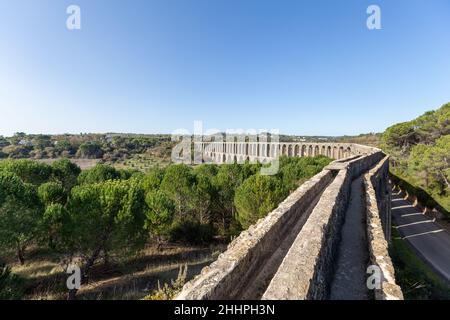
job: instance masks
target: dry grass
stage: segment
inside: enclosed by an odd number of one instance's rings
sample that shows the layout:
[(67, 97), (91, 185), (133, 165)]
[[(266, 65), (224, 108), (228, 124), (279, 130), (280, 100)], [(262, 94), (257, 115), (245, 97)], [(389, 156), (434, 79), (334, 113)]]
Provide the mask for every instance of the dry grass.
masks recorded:
[[(77, 294), (78, 299), (84, 299), (95, 300), (99, 299), (118, 300), (141, 299), (158, 289), (158, 282), (162, 285), (176, 279), (181, 265), (188, 265), (187, 280), (192, 278), (201, 271), (203, 267), (211, 263), (225, 249), (224, 245), (205, 247), (197, 247), (174, 245), (166, 245), (162, 251), (153, 246), (148, 246), (139, 255), (122, 259), (112, 259), (110, 263), (106, 265), (102, 262), (97, 263), (92, 270), (89, 283), (83, 286)], [(22, 266), (14, 264), (12, 270), (26, 280), (26, 294), (25, 299), (65, 299), (67, 289), (65, 285), (67, 276), (59, 262), (58, 257), (45, 251), (30, 252), (28, 261)]]
[[(100, 162), (100, 159), (85, 159), (73, 158), (68, 159), (73, 163), (77, 165), (83, 170), (89, 169), (93, 167)], [(61, 159), (62, 158), (57, 158), (53, 159), (40, 159), (36, 160), (50, 165), (54, 162)]]

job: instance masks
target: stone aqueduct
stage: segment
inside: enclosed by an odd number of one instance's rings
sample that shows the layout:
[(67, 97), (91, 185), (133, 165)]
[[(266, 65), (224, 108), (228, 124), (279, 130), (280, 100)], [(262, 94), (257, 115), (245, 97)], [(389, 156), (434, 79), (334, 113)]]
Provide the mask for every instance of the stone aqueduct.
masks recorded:
[(278, 156), (311, 157), (322, 155), (336, 159), (341, 159), (356, 155), (361, 155), (370, 153), (373, 148), (362, 145), (349, 143), (306, 143), (294, 142), (290, 143), (278, 142), (216, 142), (208, 143), (202, 142), (200, 147), (203, 152), (204, 157), (206, 156), (210, 160), (216, 163), (230, 163), (234, 162), (241, 163), (248, 161), (252, 162), (257, 161), (264, 163), (270, 161)]
[[(347, 219), (356, 215), (360, 234), (354, 240), (365, 253), (366, 258), (353, 261), (359, 272), (345, 270), (343, 291), (352, 291), (352, 285), (367, 292), (360, 299), (403, 299), (402, 291), (395, 281), (394, 269), (388, 251), (390, 232), (390, 192), (388, 173), (389, 164), (388, 157), (379, 149), (351, 143), (279, 143), (253, 142), (241, 143), (236, 141), (229, 143), (201, 143), (203, 158), (218, 163), (243, 162), (247, 160), (265, 163), (280, 155), (297, 157), (323, 155), (336, 159), (321, 172), (304, 183), (264, 218), (241, 233), (215, 261), (184, 286), (176, 299), (328, 299), (335, 296), (338, 279), (338, 253), (348, 251), (344, 231), (352, 236), (354, 230), (343, 227)], [(366, 269), (369, 265), (379, 270), (374, 287), (369, 290), (366, 283)], [(359, 207), (350, 204), (356, 201), (360, 203)], [(353, 196), (359, 193), (358, 200)]]

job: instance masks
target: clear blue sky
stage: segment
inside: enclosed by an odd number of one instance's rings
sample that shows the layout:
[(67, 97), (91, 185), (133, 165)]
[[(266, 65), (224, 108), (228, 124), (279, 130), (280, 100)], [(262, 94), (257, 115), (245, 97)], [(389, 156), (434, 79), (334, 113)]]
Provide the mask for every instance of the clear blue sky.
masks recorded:
[[(56, 0), (0, 0), (0, 134), (9, 135), (19, 130), (29, 133), (108, 132), (169, 133), (178, 128), (193, 130), (193, 120), (203, 120), (205, 128), (280, 129), (284, 134), (335, 135), (380, 131), (394, 123), (411, 119), (450, 100), (450, 0), (418, 1), (368, 1), (362, 0), (330, 1), (196, 0), (148, 0), (144, 1)], [(371, 4), (380, 5), (382, 12), (382, 30), (369, 31), (366, 27), (366, 8)], [(82, 29), (77, 31), (66, 30), (66, 7), (75, 3), (81, 7)]]

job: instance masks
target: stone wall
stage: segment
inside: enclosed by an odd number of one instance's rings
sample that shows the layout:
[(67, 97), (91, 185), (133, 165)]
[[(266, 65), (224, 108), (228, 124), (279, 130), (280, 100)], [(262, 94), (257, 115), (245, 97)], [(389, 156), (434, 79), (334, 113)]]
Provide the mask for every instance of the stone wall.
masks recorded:
[(435, 208), (426, 205), (422, 203), (416, 195), (410, 193), (406, 188), (402, 187), (401, 183), (396, 184), (392, 180), (393, 186), (392, 191), (398, 191), (403, 198), (404, 199), (412, 203), (412, 205), (421, 210), (424, 215), (431, 219), (434, 219), (437, 224), (443, 228), (450, 232), (450, 220), (448, 216), (442, 212)]
[(333, 179), (334, 175), (333, 171), (324, 170), (304, 183), (290, 195), (273, 211), (241, 234), (229, 245), (227, 250), (219, 256), (217, 260), (202, 270), (201, 274), (186, 284), (176, 299), (235, 299), (239, 288), (252, 277), (256, 269), (261, 266), (271, 253), (275, 251), (280, 242), (280, 238), (284, 236), (298, 219), (308, 219), (304, 215), (308, 207)]
[[(401, 291), (395, 284), (393, 269), (387, 249), (388, 245), (384, 235), (379, 207), (382, 213), (389, 214), (389, 207), (382, 205), (387, 203), (386, 196), (388, 160), (380, 150), (374, 150), (370, 155), (358, 155), (335, 161), (318, 174), (303, 184), (295, 191), (272, 212), (245, 231), (229, 245), (227, 250), (214, 262), (184, 286), (177, 299), (238, 299), (247, 298), (242, 294), (243, 288), (252, 289), (250, 284), (257, 275), (263, 286), (262, 299), (326, 299), (333, 273), (334, 261), (340, 237), (340, 233), (349, 197), (352, 180), (371, 169), (364, 177), (364, 183), (367, 193), (367, 230), (371, 263), (380, 266), (383, 273), (382, 289), (375, 292), (375, 299), (388, 299), (401, 298)], [(272, 256), (291, 233), (293, 235), (292, 242), (288, 242), (289, 248), (267, 273), (261, 272), (261, 268), (274, 260)], [(384, 224), (388, 225), (391, 221), (385, 219)]]
[(282, 155), (286, 156), (303, 157), (311, 157), (321, 155), (327, 156), (336, 159), (341, 159), (357, 155), (367, 155), (380, 150), (376, 148), (352, 143), (329, 143), (285, 142), (278, 142), (236, 141), (234, 142), (196, 142), (195, 147), (196, 150), (203, 150), (204, 160), (208, 162), (223, 163), (243, 163), (246, 161), (267, 163)]
[(366, 195), (367, 233), (370, 257), (370, 263), (379, 267), (381, 271), (381, 287), (374, 289), (374, 297), (378, 300), (403, 300), (403, 295), (401, 289), (395, 282), (395, 272), (388, 250), (388, 241), (390, 237), (391, 218), (390, 217), (390, 201), (388, 181), (389, 159), (387, 155), (378, 165), (367, 173), (364, 178), (364, 184)]
[(339, 236), (349, 196), (352, 180), (366, 171), (383, 158), (383, 153), (378, 151), (370, 155), (356, 158), (347, 162), (337, 161), (326, 168), (340, 170), (335, 179), (327, 188), (297, 237), (272, 280), (262, 299), (326, 299), (328, 294), (329, 286), (333, 272), (333, 263), (339, 240)]

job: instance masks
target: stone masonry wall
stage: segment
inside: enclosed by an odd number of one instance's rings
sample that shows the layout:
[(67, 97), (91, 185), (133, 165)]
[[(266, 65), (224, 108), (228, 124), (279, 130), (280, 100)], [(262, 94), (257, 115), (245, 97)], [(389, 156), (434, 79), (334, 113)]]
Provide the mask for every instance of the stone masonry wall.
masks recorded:
[(335, 179), (327, 188), (297, 237), (272, 280), (262, 299), (327, 299), (330, 281), (333, 273), (333, 262), (339, 240), (339, 236), (349, 196), (351, 183), (353, 179), (369, 169), (383, 157), (383, 153), (378, 151), (373, 154), (357, 158), (344, 163), (334, 162), (328, 169), (341, 169)]
[(285, 235), (296, 221), (300, 219), (310, 204), (326, 187), (334, 178), (334, 171), (324, 170), (304, 183), (290, 195), (273, 211), (241, 234), (229, 245), (227, 250), (219, 256), (217, 260), (202, 270), (201, 274), (186, 284), (176, 299), (184, 299), (188, 300), (195, 299), (235, 299), (236, 290), (252, 276), (256, 268), (261, 265), (272, 252), (276, 250), (281, 237)]
[[(305, 220), (293, 243), (279, 266), (262, 298), (267, 299), (323, 299), (327, 298), (333, 267), (334, 257), (339, 240), (342, 223), (348, 200), (352, 180), (377, 164), (365, 177), (365, 185), (367, 192), (367, 208), (369, 244), (372, 262), (380, 266), (383, 271), (383, 283), (382, 290), (376, 293), (376, 299), (401, 297), (397, 290), (381, 222), (377, 194), (377, 188), (384, 191), (386, 163), (383, 152), (375, 149), (372, 154), (353, 157), (343, 160), (335, 161), (321, 172), (306, 182), (295, 191), (272, 212), (245, 231), (229, 245), (227, 251), (220, 255), (218, 259), (209, 266), (204, 268), (201, 273), (185, 285), (177, 299), (239, 299), (239, 291), (254, 275), (275, 250), (296, 221)], [(309, 216), (305, 213), (320, 193), (320, 198)]]
[(389, 158), (387, 155), (378, 165), (367, 173), (364, 178), (364, 185), (366, 193), (367, 234), (369, 245), (370, 263), (379, 267), (382, 274), (381, 287), (374, 290), (374, 296), (376, 300), (403, 300), (403, 294), (400, 288), (395, 281), (395, 272), (388, 250), (388, 242), (390, 235), (390, 205), (388, 204), (390, 199), (387, 182), (388, 180)]

